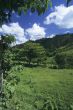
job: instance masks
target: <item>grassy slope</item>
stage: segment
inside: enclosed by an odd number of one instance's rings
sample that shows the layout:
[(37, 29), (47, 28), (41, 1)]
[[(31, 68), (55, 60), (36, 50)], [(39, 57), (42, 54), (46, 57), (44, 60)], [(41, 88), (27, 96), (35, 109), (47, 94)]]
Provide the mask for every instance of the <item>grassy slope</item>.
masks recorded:
[[(16, 96), (20, 102), (22, 107), (21, 107), (22, 109), (20, 110), (39, 110), (42, 106), (44, 99), (45, 101), (48, 100), (53, 100), (53, 102), (55, 102), (60, 107), (59, 110), (68, 110), (68, 106), (73, 105), (73, 70), (65, 70), (67, 69), (61, 70), (54, 70), (46, 68), (26, 68), (20, 73), (16, 73), (18, 77), (19, 76), (20, 77), (20, 81), (17, 87), (16, 88), (16, 94), (15, 98)], [(46, 109), (41, 109), (44, 110)], [(46, 110), (48, 110), (47, 108)], [(51, 110), (50, 108), (49, 110)]]

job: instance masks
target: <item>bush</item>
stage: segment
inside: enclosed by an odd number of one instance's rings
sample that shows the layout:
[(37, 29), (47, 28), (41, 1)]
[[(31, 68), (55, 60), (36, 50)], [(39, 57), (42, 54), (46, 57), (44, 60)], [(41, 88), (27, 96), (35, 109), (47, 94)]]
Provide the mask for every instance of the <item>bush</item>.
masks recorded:
[(59, 53), (55, 55), (55, 59), (56, 63), (58, 66), (58, 68), (64, 68), (65, 66), (65, 56), (63, 54), (59, 54)]
[(68, 54), (58, 53), (55, 55), (55, 61), (58, 66), (58, 68), (69, 68), (67, 69), (72, 68), (73, 68), (73, 56), (69, 54), (68, 56)]

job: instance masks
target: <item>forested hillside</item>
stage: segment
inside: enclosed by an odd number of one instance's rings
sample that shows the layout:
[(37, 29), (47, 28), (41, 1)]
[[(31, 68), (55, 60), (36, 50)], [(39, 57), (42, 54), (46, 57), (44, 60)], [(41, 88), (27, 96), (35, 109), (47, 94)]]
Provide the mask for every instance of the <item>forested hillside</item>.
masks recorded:
[(52, 51), (63, 46), (71, 45), (69, 46), (71, 46), (73, 42), (73, 34), (65, 34), (61, 35), (56, 35), (55, 37), (51, 38), (46, 38), (39, 40), (35, 41), (41, 44), (46, 50), (47, 48), (47, 52), (48, 50), (51, 51)]
[(13, 50), (13, 53), (15, 53), (15, 60), (18, 59), (21, 63), (21, 61), (26, 63), (27, 64), (28, 62), (29, 66), (31, 64), (35, 65), (39, 65), (43, 64), (46, 65), (50, 66), (49, 65), (54, 68), (73, 68), (73, 62), (72, 64), (73, 60), (73, 34), (65, 34), (63, 35), (56, 35), (55, 37), (51, 38), (46, 38), (35, 41), (29, 41), (23, 44), (18, 45), (14, 46), (12, 50)]

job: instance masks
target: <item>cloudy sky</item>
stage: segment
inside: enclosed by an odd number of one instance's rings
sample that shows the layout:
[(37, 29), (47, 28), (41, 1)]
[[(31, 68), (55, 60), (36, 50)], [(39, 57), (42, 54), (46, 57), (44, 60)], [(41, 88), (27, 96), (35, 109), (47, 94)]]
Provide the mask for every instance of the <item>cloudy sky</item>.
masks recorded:
[(47, 9), (45, 13), (39, 16), (38, 16), (37, 12), (36, 12), (32, 14), (29, 10), (26, 14), (22, 13), (21, 16), (19, 16), (16, 14), (12, 14), (11, 21), (9, 24), (3, 24), (1, 28), (0, 29), (0, 33), (3, 34), (3, 33), (6, 34), (11, 34), (15, 36), (16, 38), (16, 42), (17, 44), (25, 42), (29, 40), (35, 40), (47, 37), (47, 38), (50, 37), (50, 38), (57, 34), (72, 33), (73, 33), (73, 5), (72, 1), (69, 5), (69, 7), (66, 7), (66, 3), (65, 0), (52, 0), (53, 2), (53, 6), (50, 8)]

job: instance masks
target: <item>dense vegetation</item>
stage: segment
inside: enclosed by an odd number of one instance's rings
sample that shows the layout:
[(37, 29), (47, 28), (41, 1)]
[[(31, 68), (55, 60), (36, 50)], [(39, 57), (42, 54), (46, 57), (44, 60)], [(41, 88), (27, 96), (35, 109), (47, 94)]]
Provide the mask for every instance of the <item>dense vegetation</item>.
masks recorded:
[(33, 67), (36, 63), (37, 65), (41, 64), (44, 65), (44, 63), (46, 67), (46, 65), (50, 66), (49, 65), (54, 68), (73, 68), (73, 34), (66, 34), (64, 35), (58, 35), (53, 38), (47, 38), (35, 41), (36, 42), (32, 41), (29, 41), (24, 44), (16, 45), (18, 46), (13, 47), (12, 51), (13, 51), (14, 54), (15, 52), (15, 60), (20, 62), (21, 63), (28, 64), (28, 62), (30, 67), (30, 64), (33, 64)]
[[(33, 44), (33, 45), (37, 45), (38, 48), (35, 47), (37, 46), (33, 46), (36, 48), (32, 48), (31, 43), (31, 45), (25, 47), (29, 47), (26, 49), (28, 50), (24, 49), (20, 51), (17, 47), (16, 51), (15, 49), (9, 48), (10, 47), (9, 43), (11, 43), (11, 37), (0, 36), (0, 109), (3, 110), (23, 110), (21, 109), (29, 110), (33, 110), (31, 109), (38, 110), (59, 110), (57, 109), (62, 110), (66, 109), (71, 110), (73, 109), (73, 104), (71, 103), (67, 104), (63, 104), (65, 105), (63, 108), (63, 105), (57, 103), (50, 98), (46, 98), (46, 95), (44, 98), (38, 95), (35, 96), (37, 97), (29, 97), (32, 100), (28, 100), (28, 97), (27, 100), (25, 104), (24, 101), (25, 101), (22, 97), (24, 96), (22, 92), (18, 92), (17, 89), (18, 82), (21, 80), (22, 82), (22, 78), (20, 79), (18, 78), (18, 74), (15, 74), (22, 71), (19, 70), (22, 70), (22, 66), (15, 68), (15, 70), (13, 66), (19, 64), (23, 65), (24, 63), (25, 62), (30, 64), (27, 66), (30, 66), (32, 62), (32, 66), (33, 65), (36, 64), (41, 66), (41, 64), (45, 64), (47, 63), (47, 67), (48, 67), (48, 61), (52, 64), (55, 62), (54, 66), (56, 69), (56, 65), (55, 64), (57, 64), (58, 68), (63, 68), (67, 67), (72, 68), (72, 64), (73, 63), (67, 62), (71, 60), (69, 59), (64, 63), (64, 64), (68, 63), (69, 65), (67, 66), (60, 64), (59, 63), (56, 56), (60, 56), (59, 54), (57, 55), (52, 52), (54, 51), (50, 51), (50, 53), (44, 48), (39, 44)], [(33, 12), (37, 11), (39, 15), (45, 12), (45, 11), (48, 7), (48, 3), (51, 7), (52, 3), (51, 0), (21, 0), (23, 1), (19, 0), (0, 0), (0, 24), (2, 27), (2, 24), (7, 22), (10, 21), (11, 16), (13, 12), (16, 13), (18, 13), (20, 16), (23, 11), (26, 12), (29, 10), (33, 13)], [(33, 91), (36, 95), (36, 91), (38, 93), (34, 88), (31, 79), (30, 80), (28, 84), (30, 84), (30, 89), (31, 87)], [(71, 0), (66, 0), (68, 7), (68, 5)], [(19, 90), (19, 91), (24, 88), (22, 87), (20, 87)], [(27, 102), (29, 102), (33, 103), (33, 105), (29, 103), (27, 105)], [(26, 90), (30, 92), (32, 92), (27, 88)], [(25, 91), (26, 97), (28, 94)], [(16, 72), (16, 68), (19, 71)], [(43, 92), (38, 92), (41, 94)], [(18, 100), (18, 95), (20, 96)], [(42, 62), (45, 61), (46, 63), (44, 63)], [(46, 58), (47, 58), (47, 62), (46, 62)], [(25, 105), (24, 107), (23, 102)], [(53, 50), (53, 48), (50, 49)], [(41, 50), (41, 51), (38, 50), (42, 49)], [(36, 54), (36, 59), (35, 57)], [(55, 54), (55, 59), (54, 57)], [(30, 57), (33, 56), (32, 58)], [(4, 75), (4, 80), (3, 78)], [(31, 94), (29, 95), (30, 96), (31, 96)], [(31, 48), (29, 48), (30, 46)], [(13, 51), (15, 50), (15, 52)], [(22, 60), (23, 58), (23, 62)], [(16, 87), (16, 91), (15, 89)], [(34, 98), (34, 102), (33, 100)], [(72, 76), (72, 73), (71, 74)], [(38, 81), (38, 78), (37, 79)], [(20, 94), (17, 94), (18, 93)], [(21, 94), (21, 97), (20, 95)], [(44, 94), (43, 95), (44, 97)]]
[(7, 79), (10, 82), (5, 84), (7, 84), (7, 85), (5, 89), (6, 103), (4, 103), (4, 110), (73, 110), (73, 70), (63, 69), (51, 69), (39, 67), (33, 68), (29, 68), (25, 67), (17, 66), (12, 68)]
[(16, 47), (12, 49), (13, 53), (15, 53), (15, 60), (16, 60), (21, 63), (26, 64), (29, 66), (34, 65), (41, 65), (39, 64), (44, 63), (45, 60), (46, 62), (46, 53), (44, 48), (38, 43), (34, 43), (31, 41), (30, 41), (26, 43), (20, 48), (18, 47), (21, 45), (19, 45)]
[[(73, 69), (72, 71), (73, 65), (73, 34), (66, 34), (64, 35), (58, 35), (53, 38), (48, 38), (42, 39), (35, 41), (29, 41), (23, 44), (18, 45), (11, 47), (9, 44), (11, 40), (7, 39), (11, 37), (9, 37), (4, 41), (7, 45), (7, 48), (5, 49), (3, 58), (4, 62), (4, 66), (3, 66), (5, 71), (4, 75), (4, 79), (3, 92), (1, 97), (0, 98), (0, 109), (9, 110), (73, 110), (73, 96), (72, 91), (73, 93), (73, 87), (72, 89), (73, 83), (72, 84), (73, 76), (72, 78), (73, 73)], [(0, 52), (0, 60), (1, 58), (2, 53)]]

